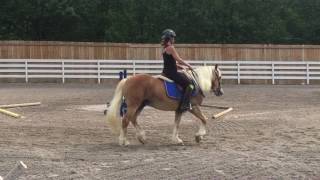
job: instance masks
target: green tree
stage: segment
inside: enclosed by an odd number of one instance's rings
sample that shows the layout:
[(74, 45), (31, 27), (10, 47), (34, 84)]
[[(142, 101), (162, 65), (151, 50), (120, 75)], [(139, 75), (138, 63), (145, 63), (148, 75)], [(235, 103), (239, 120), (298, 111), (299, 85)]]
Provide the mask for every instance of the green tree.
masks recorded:
[(162, 30), (170, 27), (178, 33), (177, 42), (182, 43), (277, 43), (290, 44), (294, 43), (313, 44), (320, 44), (320, 1), (314, 0), (228, 0), (111, 0), (0, 0), (0, 40), (45, 40), (68, 41), (96, 41), (150, 43), (159, 43)]

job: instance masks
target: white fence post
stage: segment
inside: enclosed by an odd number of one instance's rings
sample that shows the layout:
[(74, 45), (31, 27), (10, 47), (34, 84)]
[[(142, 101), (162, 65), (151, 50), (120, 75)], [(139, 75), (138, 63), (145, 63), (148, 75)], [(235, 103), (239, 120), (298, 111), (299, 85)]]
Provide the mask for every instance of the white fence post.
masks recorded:
[(98, 77), (98, 83), (99, 85), (101, 81), (100, 72), (100, 62), (98, 59), (97, 63)]
[(25, 82), (28, 83), (28, 62), (29, 61), (25, 60)]
[(133, 62), (133, 75), (135, 75), (136, 67), (135, 68), (136, 64), (134, 59)]
[(240, 63), (241, 62), (237, 61), (237, 79), (239, 85), (240, 83)]
[(274, 62), (272, 62), (272, 83), (274, 86), (275, 82), (275, 77), (274, 66)]
[(65, 81), (65, 69), (64, 65), (64, 63), (65, 65), (64, 60), (62, 60), (62, 82), (64, 85)]
[(307, 81), (307, 85), (309, 85), (310, 81), (309, 75), (310, 77), (309, 68), (309, 64), (310, 63), (306, 62), (306, 75)]

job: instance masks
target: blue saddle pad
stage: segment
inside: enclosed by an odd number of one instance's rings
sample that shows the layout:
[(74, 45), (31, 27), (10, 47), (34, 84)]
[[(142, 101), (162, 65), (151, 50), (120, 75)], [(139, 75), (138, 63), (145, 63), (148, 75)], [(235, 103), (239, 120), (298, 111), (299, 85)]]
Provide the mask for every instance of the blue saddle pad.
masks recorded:
[[(182, 90), (179, 89), (176, 83), (172, 82), (169, 82), (164, 80), (164, 84), (166, 92), (168, 97), (175, 99), (180, 100), (182, 96)], [(194, 90), (192, 94), (192, 96), (195, 96), (197, 94), (195, 90)]]

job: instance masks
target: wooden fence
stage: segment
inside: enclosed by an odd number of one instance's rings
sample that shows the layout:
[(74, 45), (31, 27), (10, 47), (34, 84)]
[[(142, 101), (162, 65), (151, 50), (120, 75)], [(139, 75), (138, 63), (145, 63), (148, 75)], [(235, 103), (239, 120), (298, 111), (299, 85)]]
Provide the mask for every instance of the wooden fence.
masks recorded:
[[(135, 60), (161, 59), (161, 48), (159, 44), (138, 44), (116, 43), (104, 43), (58, 42), (44, 42), (22, 41), (0, 41), (0, 59), (84, 59), (88, 60), (95, 59)], [(179, 53), (183, 59), (196, 60), (223, 60), (260, 61), (320, 61), (320, 45), (267, 45), (255, 44), (251, 45), (247, 44), (177, 44), (176, 46)]]
[[(119, 72), (126, 68), (128, 75), (143, 73), (154, 75), (160, 74), (162, 69), (162, 60), (56, 60), (13, 59), (0, 59), (0, 79), (21, 79), (27, 82), (32, 79), (57, 79), (63, 83), (69, 79), (94, 79), (98, 83), (105, 79), (118, 79)], [(307, 84), (319, 84), (320, 78), (320, 62), (310, 61), (300, 62), (302, 61), (238, 61), (188, 61), (195, 67), (219, 64), (223, 75), (223, 79), (228, 80), (233, 80), (239, 84), (246, 80), (268, 80), (270, 83), (275, 84), (281, 80), (297, 80), (302, 81)]]

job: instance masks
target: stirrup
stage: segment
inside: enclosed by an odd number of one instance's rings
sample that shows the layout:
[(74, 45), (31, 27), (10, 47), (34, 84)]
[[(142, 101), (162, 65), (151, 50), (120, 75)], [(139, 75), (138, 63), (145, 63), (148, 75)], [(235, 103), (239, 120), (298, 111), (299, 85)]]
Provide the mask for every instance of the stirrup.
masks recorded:
[(177, 111), (180, 112), (189, 111), (187, 110), (192, 110), (192, 106), (191, 103), (187, 103), (189, 104), (184, 106), (182, 104), (181, 107), (179, 107)]

